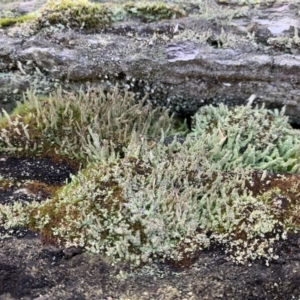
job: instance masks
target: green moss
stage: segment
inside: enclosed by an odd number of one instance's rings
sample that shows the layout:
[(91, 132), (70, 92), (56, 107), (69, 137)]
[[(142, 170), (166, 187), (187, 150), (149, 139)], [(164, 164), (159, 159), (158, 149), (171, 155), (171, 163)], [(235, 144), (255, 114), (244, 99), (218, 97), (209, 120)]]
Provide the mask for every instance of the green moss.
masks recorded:
[(16, 17), (12, 17), (0, 18), (0, 27), (6, 27), (20, 23), (22, 23), (27, 22), (31, 20), (35, 20), (37, 18), (37, 14), (33, 13), (29, 14), (28, 14)]
[(52, 0), (47, 3), (43, 9), (42, 15), (39, 19), (41, 23), (46, 23), (48, 21), (53, 25), (59, 23), (72, 28), (83, 28), (88, 30), (93, 29), (99, 29), (104, 28), (113, 22), (124, 20), (131, 17), (135, 17), (147, 22), (178, 17), (185, 15), (185, 12), (177, 6), (172, 6), (159, 2), (150, 3), (144, 2), (130, 2), (123, 4), (108, 3), (100, 4), (92, 3), (86, 0), (78, 0), (74, 1), (68, 0), (64, 0), (58, 1)]
[(140, 18), (147, 22), (155, 21), (163, 19), (168, 19), (180, 17), (184, 16), (186, 14), (183, 9), (181, 9), (177, 6), (171, 6), (166, 4), (162, 2), (129, 2), (124, 5), (124, 9), (125, 9), (129, 16)]
[(15, 24), (37, 19), (38, 23), (34, 26), (46, 26), (60, 24), (75, 29), (83, 29), (87, 30), (104, 28), (115, 22), (125, 20), (129, 18), (137, 18), (147, 22), (180, 17), (186, 15), (185, 11), (178, 6), (166, 4), (162, 2), (127, 2), (122, 4), (114, 3), (108, 3), (100, 4), (91, 2), (87, 0), (49, 0), (37, 13), (16, 17), (6, 17), (0, 18), (0, 27), (10, 26)]
[(110, 16), (111, 13), (108, 8), (104, 5), (95, 4), (90, 2), (86, 0), (78, 0), (74, 1), (68, 0), (64, 0), (58, 1), (52, 0), (48, 1), (43, 10), (42, 16), (40, 18), (41, 22), (47, 20), (52, 24), (59, 24), (67, 25), (74, 28), (79, 28), (84, 27), (85, 29), (98, 28), (102, 28), (110, 24), (112, 20)]

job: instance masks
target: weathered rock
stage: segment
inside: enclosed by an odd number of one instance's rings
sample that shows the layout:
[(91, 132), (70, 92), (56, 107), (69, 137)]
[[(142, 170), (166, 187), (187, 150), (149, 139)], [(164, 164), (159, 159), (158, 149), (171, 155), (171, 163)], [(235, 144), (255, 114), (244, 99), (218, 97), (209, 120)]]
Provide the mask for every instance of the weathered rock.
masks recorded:
[(289, 299), (298, 299), (300, 295), (299, 283), (300, 269), (299, 235), (292, 236), (286, 241), (278, 244), (278, 251), (283, 259), (267, 267), (263, 261), (257, 261), (246, 266), (240, 266), (226, 260), (221, 248), (202, 252), (199, 257), (190, 268), (183, 270), (175, 269), (167, 265), (153, 265), (151, 269), (144, 269), (137, 271), (131, 271), (129, 267), (125, 265), (110, 266), (100, 255), (93, 255), (86, 253), (74, 255), (70, 259), (61, 249), (50, 246), (43, 247), (38, 237), (28, 233), (26, 237), (18, 238), (14, 237), (0, 241), (0, 300), (15, 299), (65, 299), (145, 299), (188, 299), (192, 300), (201, 299), (213, 300), (218, 299), (254, 299), (258, 300)]
[[(291, 118), (291, 122), (299, 123), (300, 108), (298, 98), (300, 94), (299, 69), (300, 65), (298, 28), (300, 23), (297, 4), (279, 3), (274, 2), (270, 7), (248, 8), (241, 11), (235, 9), (231, 14), (222, 6), (215, 4), (216, 17), (208, 19), (192, 13), (187, 17), (178, 19), (151, 23), (143, 23), (136, 20), (117, 23), (92, 33), (62, 29), (54, 26), (42, 29), (29, 37), (25, 27), (1, 30), (0, 37), (1, 105), (20, 99), (21, 94), (29, 85), (35, 87), (39, 93), (49, 92), (61, 84), (66, 88), (74, 89), (87, 82), (110, 85), (117, 83), (137, 93), (137, 97), (149, 92), (149, 99), (155, 104), (170, 107), (172, 111), (187, 115), (194, 113), (200, 106), (211, 103), (244, 104), (252, 94), (256, 95), (255, 103), (265, 102), (267, 107), (278, 108), (286, 105), (286, 112)], [(227, 20), (232, 17), (231, 23)]]

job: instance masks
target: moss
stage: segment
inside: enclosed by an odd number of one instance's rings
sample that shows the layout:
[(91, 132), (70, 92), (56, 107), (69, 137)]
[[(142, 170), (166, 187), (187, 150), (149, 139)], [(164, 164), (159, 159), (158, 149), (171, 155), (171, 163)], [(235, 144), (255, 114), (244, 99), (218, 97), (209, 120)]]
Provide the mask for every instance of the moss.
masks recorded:
[(91, 2), (87, 0), (49, 0), (40, 10), (35, 13), (16, 17), (6, 17), (0, 18), (0, 27), (10, 26), (19, 23), (26, 22), (32, 20), (38, 20), (34, 26), (36, 28), (49, 26), (49, 22), (52, 25), (61, 24), (69, 27), (73, 29), (83, 29), (89, 31), (89, 30), (102, 29), (110, 25), (114, 22), (125, 20), (132, 18), (137, 18), (145, 22), (181, 17), (187, 14), (180, 6), (166, 4), (162, 2), (126, 2), (121, 4), (117, 3), (106, 3), (100, 4)]
[(29, 193), (31, 193), (35, 195), (41, 195), (39, 196), (43, 199), (51, 198), (54, 196), (58, 189), (62, 188), (61, 187), (60, 185), (48, 185), (48, 184), (37, 181), (30, 181), (25, 184), (25, 188), (27, 189)]
[(155, 21), (163, 19), (168, 19), (181, 17), (186, 15), (185, 11), (177, 6), (171, 6), (166, 4), (162, 2), (129, 2), (124, 5), (124, 8), (128, 15), (133, 17), (140, 18), (147, 22)]
[(103, 28), (111, 23), (110, 12), (106, 6), (93, 3), (86, 0), (78, 0), (74, 1), (68, 0), (64, 0), (58, 1), (52, 0), (47, 2), (47, 3), (43, 9), (42, 15), (39, 19), (44, 21), (47, 20), (53, 25), (58, 23), (75, 28), (83, 27), (87, 29), (96, 28)]
[(20, 23), (24, 23), (29, 21), (34, 20), (37, 18), (37, 14), (33, 13), (29, 14), (28, 14), (16, 17), (8, 17), (0, 18), (0, 27), (6, 27)]
[(45, 6), (42, 11), (42, 15), (39, 19), (40, 24), (45, 24), (49, 21), (51, 25), (60, 24), (74, 28), (79, 28), (88, 30), (95, 29), (101, 29), (106, 27), (112, 23), (118, 21), (125, 20), (131, 17), (138, 18), (144, 21), (155, 21), (163, 19), (168, 19), (185, 15), (185, 12), (177, 6), (172, 6), (159, 2), (152, 3), (142, 2), (128, 2), (124, 4), (107, 3), (101, 4), (93, 3), (86, 0), (78, 0), (74, 1), (68, 0), (63, 0), (59, 1), (51, 0)]

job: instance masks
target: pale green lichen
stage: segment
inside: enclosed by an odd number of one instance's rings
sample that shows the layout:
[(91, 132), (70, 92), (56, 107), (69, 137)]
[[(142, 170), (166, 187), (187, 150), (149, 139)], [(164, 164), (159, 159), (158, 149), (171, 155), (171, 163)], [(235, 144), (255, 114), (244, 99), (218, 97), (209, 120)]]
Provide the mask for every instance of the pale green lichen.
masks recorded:
[(150, 104), (145, 103), (145, 97), (137, 104), (133, 93), (127, 92), (120, 93), (117, 87), (105, 92), (101, 87), (95, 89), (91, 87), (85, 92), (81, 90), (78, 95), (60, 90), (46, 98), (40, 99), (32, 92), (28, 93), (25, 102), (17, 107), (11, 117), (4, 111), (4, 115), (0, 121), (0, 151), (21, 156), (40, 156), (53, 155), (67, 158), (84, 164), (89, 161), (96, 160), (102, 146), (109, 145), (120, 154), (129, 142), (133, 131), (148, 139), (159, 138), (162, 130), (172, 134), (172, 119), (167, 111), (159, 108), (152, 109)]
[(123, 160), (112, 156), (91, 165), (74, 177), (71, 183), (60, 190), (57, 195), (37, 208), (28, 208), (31, 228), (39, 228), (45, 241), (55, 241), (61, 246), (71, 246), (82, 247), (94, 253), (101, 253), (111, 257), (113, 264), (124, 259), (136, 265), (150, 262), (155, 259), (172, 261), (181, 263), (193, 256), (195, 252), (208, 247), (215, 241), (225, 244), (229, 254), (234, 260), (242, 263), (250, 259), (260, 258), (275, 259), (276, 255), (270, 254), (269, 250), (283, 232), (278, 230), (278, 225), (282, 225), (272, 210), (272, 205), (266, 205), (266, 194), (263, 201), (253, 196), (245, 184), (251, 180), (251, 170), (237, 169), (231, 173), (220, 171), (217, 164), (211, 164), (207, 158), (203, 141), (197, 143), (197, 151), (191, 151), (188, 147), (177, 145), (177, 152), (173, 153), (174, 145), (169, 147), (159, 146), (150, 150), (146, 144), (136, 138), (131, 142)]
[[(133, 130), (130, 135), (130, 141), (124, 149), (124, 157), (120, 157), (105, 144), (98, 151), (97, 158), (83, 170), (73, 177), (71, 182), (63, 187), (50, 199), (40, 204), (33, 203), (26, 206), (4, 207), (0, 214), (2, 222), (8, 227), (15, 225), (29, 227), (40, 232), (44, 241), (66, 247), (71, 246), (81, 247), (94, 253), (101, 253), (110, 256), (112, 263), (125, 260), (137, 265), (157, 260), (177, 262), (184, 265), (196, 252), (217, 242), (223, 244), (229, 257), (243, 264), (249, 259), (264, 258), (268, 260), (278, 258), (272, 247), (278, 239), (284, 239), (289, 230), (299, 230), (299, 224), (292, 211), (299, 211), (298, 198), (290, 197), (299, 193), (299, 187), (295, 186), (285, 192), (279, 188), (271, 188), (261, 192), (252, 192), (251, 187), (259, 182), (265, 183), (266, 173), (254, 169), (269, 169), (273, 171), (299, 172), (298, 162), (299, 134), (292, 130), (282, 112), (272, 112), (263, 108), (237, 107), (230, 109), (222, 105), (218, 107), (210, 107), (201, 108), (195, 117), (194, 130), (182, 145), (175, 140), (166, 147), (163, 142), (150, 145), (145, 137)], [(285, 153), (288, 147), (289, 153)]]
[(265, 109), (264, 107), (252, 109), (248, 106), (242, 106), (230, 108), (222, 104), (219, 107), (207, 106), (200, 109), (194, 117), (194, 127), (192, 136), (206, 141), (206, 147), (207, 155), (212, 163), (216, 163), (224, 170), (233, 170), (237, 167), (248, 167), (275, 172), (286, 172), (295, 173), (300, 171), (300, 135), (299, 131), (292, 129), (288, 122), (288, 117), (284, 115), (284, 109), (280, 112), (277, 110), (273, 111)]
[(198, 43), (207, 45), (208, 44), (216, 48), (235, 48), (238, 44), (242, 45), (243, 44), (255, 49), (257, 48), (257, 44), (256, 44), (254, 35), (248, 34), (245, 36), (240, 36), (237, 40), (237, 36), (231, 32), (226, 32), (222, 27), (220, 33), (221, 34), (217, 34), (210, 29), (206, 31), (200, 32), (201, 31), (196, 31), (192, 28), (187, 27), (185, 30), (174, 36), (173, 41), (193, 41)]
[(292, 37), (287, 35), (288, 36), (281, 36), (269, 38), (267, 41), (267, 44), (272, 46), (274, 49), (282, 51), (289, 53), (298, 54), (299, 52), (300, 43), (300, 39), (297, 27), (294, 27), (294, 34)]

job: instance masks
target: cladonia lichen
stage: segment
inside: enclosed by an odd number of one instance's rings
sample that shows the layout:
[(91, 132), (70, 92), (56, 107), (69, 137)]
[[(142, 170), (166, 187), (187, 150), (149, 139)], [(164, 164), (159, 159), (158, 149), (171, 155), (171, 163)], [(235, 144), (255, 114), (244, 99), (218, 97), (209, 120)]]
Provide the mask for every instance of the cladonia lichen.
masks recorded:
[(281, 112), (277, 110), (273, 111), (265, 109), (264, 107), (252, 109), (248, 106), (238, 106), (231, 109), (222, 104), (218, 107), (208, 106), (201, 108), (194, 117), (194, 127), (192, 136), (206, 141), (206, 149), (209, 158), (212, 163), (216, 163), (224, 170), (233, 170), (237, 167), (248, 167), (275, 172), (282, 172), (299, 173), (300, 169), (300, 162), (299, 158), (300, 150), (300, 135), (299, 131), (292, 129), (288, 122), (288, 118), (284, 114), (284, 108)]
[(84, 164), (89, 161), (96, 160), (102, 146), (109, 145), (120, 154), (129, 142), (133, 131), (137, 134), (146, 136), (149, 140), (160, 137), (162, 130), (167, 133), (172, 133), (172, 119), (168, 111), (158, 108), (152, 109), (150, 103), (146, 104), (146, 97), (137, 103), (132, 93), (126, 91), (122, 93), (115, 87), (109, 91), (105, 91), (101, 88), (94, 89), (90, 86), (85, 93), (82, 89), (78, 95), (60, 90), (45, 99), (39, 99), (34, 92), (28, 92), (25, 102), (19, 105), (11, 116), (4, 111), (4, 115), (0, 123), (0, 151), (20, 156), (60, 156)]
[[(257, 258), (278, 259), (273, 245), (279, 240), (286, 238), (288, 232), (298, 230), (300, 225), (294, 213), (299, 211), (299, 185), (288, 183), (287, 172), (299, 173), (299, 133), (291, 128), (282, 112), (271, 112), (263, 107), (252, 109), (248, 106), (229, 108), (222, 105), (218, 107), (202, 107), (194, 117), (194, 130), (180, 144), (175, 136), (172, 143), (163, 143), (163, 137), (155, 143), (149, 143), (146, 131), (142, 134), (133, 126), (128, 132), (121, 156), (110, 144), (100, 144), (93, 153), (94, 159), (73, 177), (71, 182), (61, 188), (49, 199), (41, 203), (33, 202), (27, 205), (1, 206), (0, 220), (5, 227), (24, 226), (39, 231), (44, 243), (54, 243), (62, 247), (81, 247), (93, 253), (100, 253), (110, 257), (112, 263), (126, 260), (135, 265), (149, 263), (154, 260), (169, 261), (183, 266), (188, 264), (197, 252), (216, 243), (222, 244), (229, 258), (241, 263)], [(44, 115), (37, 127), (44, 128), (56, 128), (56, 123)], [(117, 128), (120, 132), (126, 125), (121, 120), (127, 115), (111, 116), (111, 110), (106, 110), (104, 118), (113, 118), (123, 125)], [(52, 114), (61, 115), (72, 109), (72, 103), (77, 101), (73, 97), (71, 102), (61, 110), (52, 110)], [(51, 107), (55, 101), (50, 99), (38, 107)], [(89, 155), (85, 148), (77, 148), (82, 156)], [(115, 131), (111, 130), (106, 138), (114, 140)], [(284, 172), (285, 176), (278, 177), (271, 172)], [(7, 123), (11, 125), (15, 120), (7, 115)], [(101, 120), (92, 118), (88, 121), (92, 124)], [(68, 120), (75, 117), (76, 109), (71, 116), (68, 112)], [(63, 145), (56, 143), (58, 153)], [(60, 128), (67, 124), (59, 123)]]

